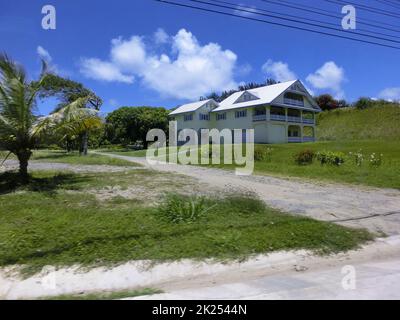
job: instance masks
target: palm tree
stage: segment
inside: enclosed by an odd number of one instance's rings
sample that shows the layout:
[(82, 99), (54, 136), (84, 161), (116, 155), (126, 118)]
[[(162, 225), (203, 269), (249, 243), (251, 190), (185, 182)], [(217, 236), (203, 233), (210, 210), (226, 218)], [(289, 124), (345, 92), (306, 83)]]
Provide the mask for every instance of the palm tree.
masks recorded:
[(33, 86), (26, 78), (26, 74), (22, 67), (13, 61), (5, 54), (0, 54), (0, 148), (7, 150), (11, 153), (16, 155), (19, 161), (19, 169), (20, 175), (23, 180), (27, 180), (28, 176), (27, 169), (29, 160), (32, 154), (32, 150), (36, 144), (38, 138), (35, 131), (33, 130), (36, 119), (34, 115), (34, 111), (36, 104), (36, 98), (41, 83), (45, 77), (46, 65), (43, 63), (42, 73), (38, 82)]
[(78, 107), (85, 102), (85, 98), (80, 98), (66, 106), (51, 116), (39, 118), (34, 114), (37, 96), (46, 77), (46, 63), (43, 62), (42, 72), (38, 81), (30, 82), (26, 79), (26, 74), (22, 67), (13, 61), (5, 54), (0, 54), (0, 149), (9, 150), (9, 154), (15, 154), (19, 162), (19, 168), (20, 178), (24, 181), (28, 181), (28, 163), (34, 149), (42, 138), (52, 130), (70, 132), (74, 130), (79, 132), (79, 128), (89, 128), (101, 122), (94, 111), (90, 111)]
[(50, 133), (60, 138), (60, 140), (71, 140), (85, 133), (103, 127), (103, 120), (98, 115), (98, 111), (93, 109), (88, 109), (84, 107), (88, 102), (89, 96), (87, 97), (75, 99), (75, 101), (45, 117), (40, 118), (37, 123), (36, 128), (37, 133), (41, 132)]

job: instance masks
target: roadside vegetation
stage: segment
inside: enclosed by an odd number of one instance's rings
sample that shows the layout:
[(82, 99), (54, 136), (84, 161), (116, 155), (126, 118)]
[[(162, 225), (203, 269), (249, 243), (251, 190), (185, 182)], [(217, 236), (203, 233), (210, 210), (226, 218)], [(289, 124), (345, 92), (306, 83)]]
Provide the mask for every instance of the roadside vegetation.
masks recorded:
[(145, 289), (130, 290), (114, 291), (93, 293), (73, 294), (68, 295), (50, 296), (41, 298), (40, 300), (110, 300), (136, 297), (157, 294), (164, 292), (161, 290), (150, 288), (143, 288)]
[[(270, 208), (251, 194), (228, 194), (217, 197), (206, 195), (200, 196), (199, 192), (189, 195), (183, 192), (194, 187), (182, 184), (182, 180), (170, 174), (142, 170), (115, 173), (77, 174), (71, 173), (33, 172), (30, 185), (16, 185), (11, 173), (1, 173), (0, 220), (0, 266), (22, 265), (22, 271), (28, 274), (40, 271), (43, 266), (48, 265), (59, 267), (77, 264), (88, 267), (119, 264), (131, 260), (167, 261), (188, 258), (242, 259), (255, 254), (283, 250), (308, 249), (321, 254), (343, 251), (355, 248), (374, 237), (366, 231), (347, 228), (334, 224), (286, 214)], [(149, 199), (150, 190), (157, 199)], [(126, 194), (133, 189), (132, 196)], [(163, 195), (174, 193), (173, 197)]]

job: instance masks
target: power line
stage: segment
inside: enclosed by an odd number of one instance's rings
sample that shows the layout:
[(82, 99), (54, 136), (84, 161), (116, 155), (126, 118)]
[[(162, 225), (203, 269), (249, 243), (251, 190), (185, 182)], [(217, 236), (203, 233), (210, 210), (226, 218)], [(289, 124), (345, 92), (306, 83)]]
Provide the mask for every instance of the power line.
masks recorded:
[[(229, 3), (229, 2), (214, 0), (214, 3), (211, 3), (207, 1), (197, 0), (186, 0), (192, 2), (199, 3), (211, 6), (227, 9), (239, 11), (252, 14), (256, 14), (276, 19), (292, 22), (301, 24), (314, 27), (321, 28), (343, 33), (350, 33), (355, 35), (367, 37), (379, 40), (387, 41), (395, 43), (400, 43), (400, 41), (384, 38), (357, 32), (350, 32), (346, 30), (325, 26), (318, 24), (307, 22), (301, 21), (296, 19), (279, 17), (279, 16), (268, 14), (257, 12), (254, 11), (260, 9), (254, 8), (249, 8), (252, 10), (239, 9), (240, 5)], [(231, 5), (231, 6), (215, 4), (215, 2), (220, 3), (227, 3)], [(266, 9), (265, 12), (269, 12)]]
[(390, 48), (399, 50), (400, 47), (398, 47), (382, 43), (376, 42), (355, 38), (330, 33), (307, 28), (269, 21), (236, 14), (228, 12), (225, 12), (207, 8), (200, 7), (192, 5), (180, 3), (175, 2), (167, 0), (153, 0), (155, 1), (171, 5), (193, 9), (201, 11), (239, 18), (278, 26), (309, 32), (317, 34), (329, 36), (344, 39), (350, 40), (362, 43), (375, 45)]
[[(287, 7), (305, 12), (317, 14), (338, 19), (342, 19), (343, 17), (335, 14), (330, 11), (303, 4), (302, 5), (298, 5), (288, 1), (280, 0), (279, 2), (275, 1), (267, 0), (261, 0), (261, 1), (272, 4)], [(398, 33), (400, 30), (384, 27), (381, 24), (397, 28), (400, 28), (400, 26), (398, 26), (378, 21), (370, 19), (362, 18), (358, 18), (357, 23), (380, 29), (384, 29), (390, 31)], [(379, 23), (381, 25), (372, 24), (368, 22)], [(367, 22), (363, 21), (369, 21)]]
[(400, 9), (399, 3), (400, 5), (400, 3), (388, 1), (386, 0), (374, 0), (376, 1), (387, 6), (390, 6), (397, 9)]
[[(358, 35), (375, 38), (381, 40), (390, 41), (400, 43), (399, 41), (395, 41), (390, 39), (381, 38), (360, 33), (346, 31), (341, 29), (337, 29), (337, 24), (309, 18), (297, 17), (299, 16), (288, 14), (284, 14), (276, 11), (266, 10), (254, 7), (250, 7), (240, 4), (236, 4), (225, 1), (213, 0), (213, 2), (234, 6), (234, 8), (230, 7), (229, 9), (237, 10), (240, 8), (244, 8), (243, 10), (247, 12), (262, 15), (264, 15), (258, 12), (263, 12), (276, 14), (287, 17), (305, 20), (308, 22), (303, 22), (290, 19), (286, 19), (269, 15), (264, 16), (272, 17), (277, 19), (281, 19), (288, 20), (292, 22), (300, 23), (308, 25), (318, 26), (341, 32), (352, 33)], [(374, 34), (400, 39), (400, 36), (396, 36), (365, 29), (357, 28), (357, 30)], [(335, 27), (335, 28), (323, 26), (324, 25), (318, 25), (310, 24), (309, 21), (320, 23), (331, 26)], [(208, 3), (201, 1), (194, 1), (199, 2), (211, 5), (218, 6), (213, 4)], [(225, 8), (229, 8), (224, 6), (223, 6)], [(187, 1), (193, 1), (189, 0)]]
[(346, 2), (339, 0), (325, 0), (326, 2), (343, 5), (347, 5), (346, 4), (355, 6), (360, 9), (365, 11), (381, 15), (386, 16), (397, 18), (400, 18), (400, 15), (391, 13), (391, 12), (372, 7), (359, 4), (358, 3), (350, 2), (346, 0)]

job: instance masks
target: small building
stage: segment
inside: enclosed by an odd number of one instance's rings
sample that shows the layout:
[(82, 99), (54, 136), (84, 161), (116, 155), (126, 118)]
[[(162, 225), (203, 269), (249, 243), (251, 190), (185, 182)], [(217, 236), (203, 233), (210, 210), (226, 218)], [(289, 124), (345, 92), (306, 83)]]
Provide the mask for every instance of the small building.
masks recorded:
[(185, 129), (195, 129), (198, 133), (202, 129), (250, 129), (254, 129), (254, 143), (266, 143), (270, 144), (281, 143), (308, 142), (316, 140), (316, 113), (322, 111), (304, 86), (299, 80), (295, 80), (243, 91), (236, 92), (220, 103), (211, 99), (192, 103), (181, 106), (170, 113), (171, 120), (176, 120), (178, 131)]

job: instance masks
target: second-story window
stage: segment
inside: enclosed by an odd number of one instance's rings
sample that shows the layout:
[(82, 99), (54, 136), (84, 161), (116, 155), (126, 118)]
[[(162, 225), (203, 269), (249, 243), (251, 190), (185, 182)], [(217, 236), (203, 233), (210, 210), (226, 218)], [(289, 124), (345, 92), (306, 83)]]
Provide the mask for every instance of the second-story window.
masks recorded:
[(186, 114), (188, 115), (184, 115), (184, 121), (192, 121), (193, 119), (193, 115), (191, 114)]
[(199, 114), (199, 120), (206, 120), (206, 121), (210, 120), (210, 115), (208, 114)]
[(222, 120), (226, 120), (226, 112), (222, 113), (217, 113), (216, 116), (216, 120), (218, 121)]
[(240, 118), (247, 117), (247, 110), (242, 110), (240, 111), (236, 111), (235, 114), (235, 118)]

